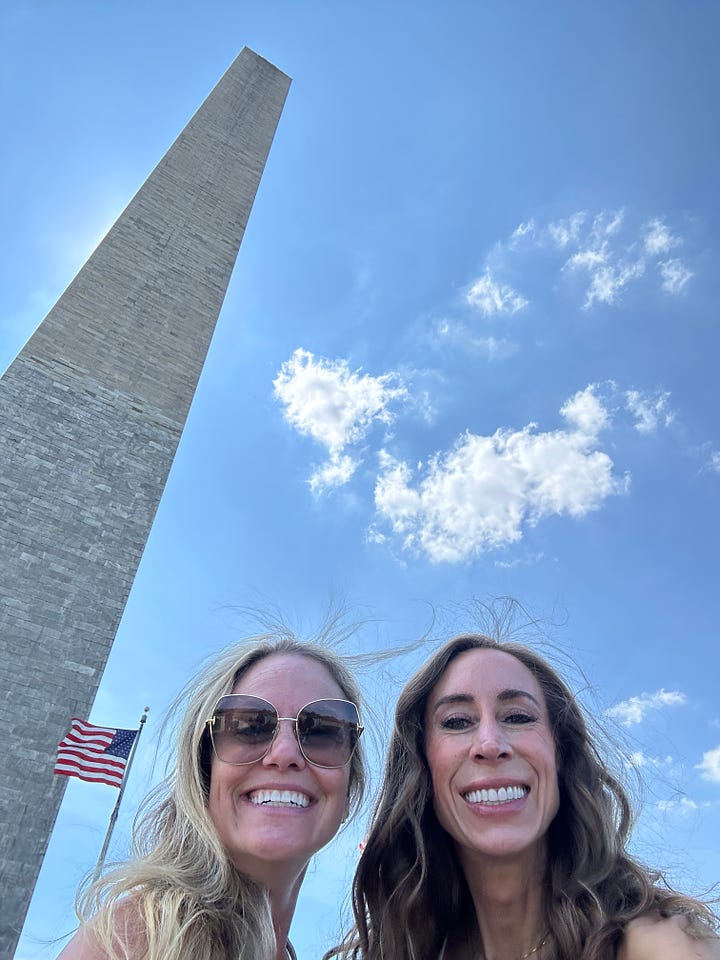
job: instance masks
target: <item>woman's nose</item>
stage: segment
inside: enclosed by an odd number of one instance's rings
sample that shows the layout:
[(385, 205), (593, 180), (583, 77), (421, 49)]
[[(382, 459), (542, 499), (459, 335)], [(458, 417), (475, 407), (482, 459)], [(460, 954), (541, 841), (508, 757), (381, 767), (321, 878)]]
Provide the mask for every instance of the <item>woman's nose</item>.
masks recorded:
[(300, 748), (297, 738), (294, 720), (280, 719), (278, 727), (269, 749), (262, 761), (264, 765), (277, 767), (284, 769), (295, 766), (299, 768), (305, 766), (306, 760)]
[(473, 756), (477, 759), (497, 760), (510, 756), (511, 747), (500, 725), (495, 722), (489, 722), (478, 725), (476, 735), (473, 740), (472, 748)]

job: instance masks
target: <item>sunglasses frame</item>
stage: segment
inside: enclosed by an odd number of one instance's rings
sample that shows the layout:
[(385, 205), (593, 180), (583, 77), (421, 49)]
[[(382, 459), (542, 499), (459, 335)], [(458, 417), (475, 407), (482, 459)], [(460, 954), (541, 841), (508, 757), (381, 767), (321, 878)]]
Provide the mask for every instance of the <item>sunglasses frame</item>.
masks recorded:
[[(364, 728), (360, 721), (359, 711), (356, 704), (343, 698), (320, 698), (310, 701), (299, 710), (296, 717), (281, 717), (275, 705), (265, 698), (248, 694), (226, 694), (218, 699), (213, 710), (213, 716), (206, 720), (206, 724), (215, 757), (220, 762), (235, 766), (247, 766), (264, 759), (270, 751), (279, 733), (281, 720), (293, 723), (295, 738), (301, 753), (305, 760), (313, 766), (323, 769), (340, 769), (350, 764), (354, 755)], [(213, 727), (217, 718), (218, 708), (222, 701), (231, 697), (246, 697), (267, 704), (274, 712), (276, 716), (276, 722), (269, 743), (263, 752), (257, 757), (251, 760), (243, 761), (232, 761), (226, 760), (219, 755), (213, 733)], [(355, 738), (348, 759), (340, 764), (329, 765), (318, 763), (307, 756), (298, 731), (298, 721), (302, 713), (314, 704), (324, 702), (347, 704), (353, 707), (357, 721), (344, 720), (340, 717), (333, 717), (355, 728)]]

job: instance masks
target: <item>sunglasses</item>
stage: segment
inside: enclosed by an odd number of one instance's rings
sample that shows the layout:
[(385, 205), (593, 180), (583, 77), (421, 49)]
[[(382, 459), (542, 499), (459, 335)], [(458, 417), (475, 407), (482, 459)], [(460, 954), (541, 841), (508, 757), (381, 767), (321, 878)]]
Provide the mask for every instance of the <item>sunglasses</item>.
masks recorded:
[(242, 694), (232, 694), (221, 697), (207, 723), (215, 755), (222, 762), (235, 765), (253, 764), (267, 755), (278, 732), (282, 720), (292, 722), (301, 752), (308, 762), (318, 767), (332, 769), (344, 766), (350, 762), (363, 729), (359, 721), (358, 709), (352, 702), (340, 699), (323, 699), (310, 702), (301, 709), (295, 718), (280, 717), (276, 708), (266, 699)]

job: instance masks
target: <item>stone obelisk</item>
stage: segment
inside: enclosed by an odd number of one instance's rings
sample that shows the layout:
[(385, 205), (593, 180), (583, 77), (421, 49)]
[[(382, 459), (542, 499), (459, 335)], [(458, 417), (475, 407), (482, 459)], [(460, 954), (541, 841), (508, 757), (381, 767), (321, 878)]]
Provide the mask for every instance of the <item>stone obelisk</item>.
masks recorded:
[(290, 78), (246, 47), (226, 72), (0, 381), (0, 808), (0, 958), (12, 957), (67, 779), (52, 774), (56, 748), (72, 716), (88, 716), (165, 483), (188, 412), (289, 87)]

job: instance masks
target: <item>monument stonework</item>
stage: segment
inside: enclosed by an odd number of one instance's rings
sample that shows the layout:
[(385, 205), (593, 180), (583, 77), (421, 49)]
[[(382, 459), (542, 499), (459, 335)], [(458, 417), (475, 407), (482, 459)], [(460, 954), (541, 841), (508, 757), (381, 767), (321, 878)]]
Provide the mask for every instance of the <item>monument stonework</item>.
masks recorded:
[(71, 716), (88, 716), (179, 441), (291, 80), (275, 67), (245, 47), (227, 71), (0, 381), (0, 769), (0, 958), (12, 958), (67, 780), (52, 774), (56, 746), (67, 730)]

